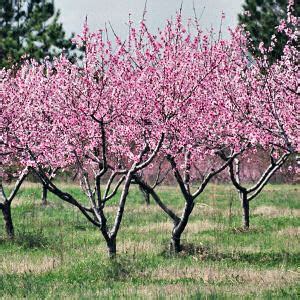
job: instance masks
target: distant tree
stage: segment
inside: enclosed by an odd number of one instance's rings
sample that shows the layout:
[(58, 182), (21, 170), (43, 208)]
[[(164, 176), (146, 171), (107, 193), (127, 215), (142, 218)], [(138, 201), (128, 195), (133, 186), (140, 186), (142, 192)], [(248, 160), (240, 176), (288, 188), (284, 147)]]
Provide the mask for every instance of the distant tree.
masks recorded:
[(270, 54), (269, 59), (272, 62), (277, 59), (282, 55), (283, 48), (287, 41), (287, 37), (282, 33), (276, 31), (276, 25), (277, 27), (282, 19), (286, 19), (287, 15), (287, 11), (288, 3), (294, 2), (294, 16), (299, 17), (300, 10), (300, 6), (297, 4), (298, 0), (291, 1), (285, 0), (245, 0), (243, 7), (243, 13), (238, 16), (240, 24), (246, 24), (246, 29), (250, 34), (254, 44), (253, 55), (258, 56), (261, 54), (258, 48), (260, 43), (263, 42), (266, 47), (270, 46), (271, 39), (272, 35), (275, 35), (278, 41), (276, 49)]
[(47, 56), (51, 57), (60, 53), (64, 47), (68, 51), (73, 47), (69, 38), (67, 39), (62, 24), (59, 22), (60, 10), (55, 11), (54, 1), (48, 0), (0, 0), (0, 67), (8, 67), (20, 61), (21, 57), (26, 54), (33, 58), (41, 59)]

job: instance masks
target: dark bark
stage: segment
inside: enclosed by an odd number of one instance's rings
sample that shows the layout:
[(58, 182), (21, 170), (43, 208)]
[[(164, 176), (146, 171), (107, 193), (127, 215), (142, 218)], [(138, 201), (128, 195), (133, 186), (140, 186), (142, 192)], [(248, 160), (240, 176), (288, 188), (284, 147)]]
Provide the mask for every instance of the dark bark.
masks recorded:
[(43, 185), (42, 188), (42, 205), (46, 206), (48, 203), (47, 198), (48, 190), (46, 185)]
[(170, 242), (170, 252), (173, 253), (178, 253), (182, 250), (181, 245), (180, 237), (178, 238), (175, 236), (173, 234)]
[(4, 220), (6, 234), (8, 239), (13, 239), (14, 237), (14, 228), (12, 220), (11, 211), (11, 203), (9, 202), (5, 202), (2, 207), (2, 211)]
[(140, 185), (139, 184), (139, 188), (144, 198), (145, 202), (147, 206), (150, 205), (150, 196), (149, 192), (148, 192)]
[(243, 212), (242, 222), (244, 229), (248, 230), (250, 226), (250, 211), (249, 202), (253, 200), (263, 189), (269, 181), (270, 179), (275, 173), (287, 160), (291, 153), (287, 153), (283, 154), (280, 158), (276, 160), (272, 155), (272, 149), (270, 156), (270, 165), (265, 171), (255, 185), (247, 189), (247, 188), (241, 185), (240, 180), (240, 163), (238, 159), (229, 163), (229, 172), (231, 180), (239, 195)]
[(159, 207), (172, 219), (174, 223), (178, 224), (180, 222), (180, 218), (168, 207), (162, 202), (159, 196), (155, 191), (153, 188), (152, 188), (141, 178), (137, 176), (134, 176), (135, 181), (140, 185), (142, 189), (146, 191), (152, 198)]
[(109, 258), (111, 258), (111, 259), (116, 257), (116, 238), (109, 238), (111, 239), (107, 240), (107, 247)]
[(3, 216), (4, 220), (6, 234), (9, 239), (13, 239), (14, 237), (14, 228), (12, 220), (11, 209), (11, 203), (15, 197), (27, 175), (28, 175), (28, 169), (27, 167), (23, 169), (23, 170), (16, 182), (14, 187), (9, 196), (7, 197), (4, 190), (2, 182), (2, 178), (0, 178), (0, 189), (1, 197), (3, 201), (3, 203), (0, 202), (0, 208), (2, 211)]
[(185, 208), (178, 224), (175, 224), (174, 228), (173, 228), (171, 240), (170, 245), (170, 251), (174, 253), (178, 253), (182, 250), (181, 243), (181, 236), (186, 227), (187, 224), (190, 216), (194, 207), (194, 202), (190, 200), (186, 202)]
[(146, 204), (147, 205), (149, 206), (150, 204), (150, 194), (148, 193), (144, 193), (144, 196)]
[(247, 198), (247, 193), (241, 193), (241, 202), (243, 210), (243, 225), (244, 229), (249, 229), (250, 223), (250, 210), (248, 196)]

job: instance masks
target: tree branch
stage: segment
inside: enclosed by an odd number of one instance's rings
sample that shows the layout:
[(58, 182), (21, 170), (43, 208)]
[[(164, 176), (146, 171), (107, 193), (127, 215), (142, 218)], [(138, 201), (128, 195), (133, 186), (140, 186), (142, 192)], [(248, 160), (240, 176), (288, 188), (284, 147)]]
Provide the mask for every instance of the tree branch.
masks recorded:
[(180, 218), (169, 208), (163, 203), (158, 195), (152, 187), (143, 180), (140, 176), (136, 175), (134, 177), (135, 182), (141, 186), (146, 192), (150, 194), (159, 207), (173, 220), (175, 224), (178, 224), (180, 222)]
[(261, 191), (268, 182), (273, 175), (284, 163), (288, 158), (290, 154), (285, 154), (279, 159), (281, 160), (277, 161), (275, 166), (272, 166), (272, 169), (268, 168), (268, 173), (266, 174), (264, 173), (262, 177), (264, 179), (259, 181), (259, 184), (256, 184), (255, 186), (248, 190), (248, 193), (250, 193), (250, 190), (255, 192), (249, 197), (248, 196), (248, 201), (250, 201), (254, 199)]
[(24, 168), (16, 183), (15, 184), (15, 185), (8, 198), (7, 197), (7, 201), (11, 203), (17, 193), (23, 182), (27, 176), (29, 171), (28, 167)]

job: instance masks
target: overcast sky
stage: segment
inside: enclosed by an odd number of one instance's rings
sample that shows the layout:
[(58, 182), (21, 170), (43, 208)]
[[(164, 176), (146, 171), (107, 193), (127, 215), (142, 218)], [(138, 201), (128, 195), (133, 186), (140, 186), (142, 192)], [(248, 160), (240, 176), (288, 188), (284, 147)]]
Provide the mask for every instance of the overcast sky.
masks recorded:
[[(67, 33), (75, 32), (76, 34), (81, 32), (82, 27), (86, 14), (88, 17), (88, 22), (92, 31), (103, 27), (106, 22), (111, 22), (116, 32), (124, 38), (128, 29), (125, 24), (128, 19), (128, 14), (131, 13), (133, 21), (139, 21), (143, 11), (145, 0), (56, 0), (55, 3), (57, 8), (61, 9), (61, 20)], [(182, 1), (183, 3), (183, 15), (186, 17), (193, 17), (193, 1), (199, 16), (204, 9), (201, 19), (201, 24), (203, 28), (208, 29), (212, 26), (219, 28), (221, 12), (225, 13), (226, 17), (223, 28), (225, 32), (228, 26), (233, 26), (237, 24), (237, 15), (241, 10), (241, 6), (244, 0), (148, 0), (147, 9), (147, 22), (151, 29), (155, 30), (163, 25), (166, 19), (174, 15), (179, 8)]]

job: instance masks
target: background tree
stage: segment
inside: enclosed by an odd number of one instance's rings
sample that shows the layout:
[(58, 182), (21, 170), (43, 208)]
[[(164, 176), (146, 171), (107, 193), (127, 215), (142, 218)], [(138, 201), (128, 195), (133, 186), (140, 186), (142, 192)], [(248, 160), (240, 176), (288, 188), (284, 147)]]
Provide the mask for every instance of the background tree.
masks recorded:
[(48, 0), (0, 0), (0, 67), (8, 67), (20, 61), (21, 57), (26, 54), (35, 59), (40, 59), (49, 56), (51, 57), (60, 53), (64, 47), (68, 52), (72, 49), (72, 45), (70, 39), (66, 39), (66, 35), (62, 25), (59, 21), (60, 11), (55, 11), (54, 1)]
[[(299, 128), (299, 107), (296, 103), (298, 98), (298, 70), (297, 59), (300, 53), (296, 45), (298, 36), (297, 34), (299, 18), (293, 15), (292, 7), (288, 6), (288, 19), (280, 22), (277, 30), (286, 36), (287, 41), (284, 46), (283, 53), (280, 58), (272, 62), (268, 58), (276, 57), (271, 54), (278, 49), (276, 37), (270, 38), (269, 48), (263, 45), (259, 46), (260, 55), (255, 59), (255, 63), (249, 62), (244, 54), (247, 50), (249, 43), (243, 32), (237, 31), (232, 35), (232, 55), (226, 64), (228, 73), (225, 73), (223, 80), (219, 80), (224, 89), (224, 95), (229, 101), (228, 107), (231, 107), (231, 111), (228, 115), (233, 114), (243, 128), (238, 134), (251, 144), (250, 152), (255, 152), (260, 148), (269, 153), (269, 165), (254, 185), (248, 188), (241, 182), (239, 157), (229, 164), (229, 172), (231, 180), (239, 195), (243, 210), (243, 225), (245, 229), (249, 228), (250, 221), (249, 202), (257, 197), (272, 177), (287, 161), (299, 152), (299, 136), (297, 128)], [(234, 66), (230, 66), (230, 62), (234, 62)]]
[(253, 54), (258, 57), (261, 53), (259, 50), (259, 45), (262, 41), (265, 46), (269, 47), (271, 42), (271, 38), (274, 34), (278, 41), (276, 49), (271, 53), (269, 53), (269, 59), (271, 62), (277, 59), (282, 55), (284, 47), (287, 41), (286, 35), (277, 31), (276, 28), (280, 23), (281, 20), (287, 18), (287, 12), (288, 2), (294, 2), (294, 15), (299, 18), (300, 6), (297, 4), (298, 0), (291, 1), (285, 0), (245, 0), (243, 7), (243, 13), (238, 16), (240, 24), (246, 24), (246, 29), (250, 34), (254, 44)]

